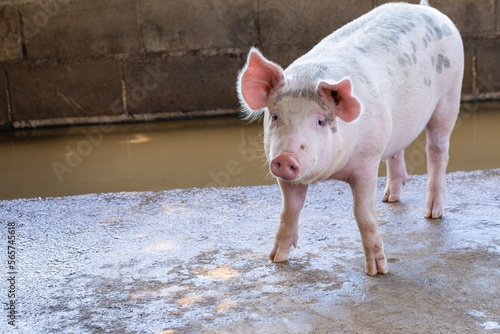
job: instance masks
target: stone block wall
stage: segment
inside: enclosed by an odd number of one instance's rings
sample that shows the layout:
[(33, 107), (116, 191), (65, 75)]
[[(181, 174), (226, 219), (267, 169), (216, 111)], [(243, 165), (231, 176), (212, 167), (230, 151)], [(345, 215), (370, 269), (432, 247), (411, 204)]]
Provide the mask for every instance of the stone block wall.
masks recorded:
[[(285, 67), (331, 32), (386, 1), (374, 0), (165, 0), (0, 0), (0, 128), (13, 128), (149, 120), (234, 114), (238, 111), (235, 83), (238, 72), (243, 65), (250, 46), (258, 46), (267, 57)], [(463, 99), (488, 99), (500, 97), (500, 0), (431, 0), (431, 5), (446, 13), (458, 26), (465, 41), (466, 67), (463, 91)]]

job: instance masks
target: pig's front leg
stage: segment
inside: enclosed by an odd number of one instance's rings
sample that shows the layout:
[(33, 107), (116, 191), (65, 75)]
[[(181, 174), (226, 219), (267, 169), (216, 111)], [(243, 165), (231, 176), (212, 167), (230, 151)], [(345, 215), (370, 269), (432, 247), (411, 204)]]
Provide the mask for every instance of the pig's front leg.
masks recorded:
[(372, 175), (352, 176), (349, 182), (352, 189), (354, 202), (354, 214), (360, 231), (365, 257), (365, 270), (368, 275), (372, 276), (378, 273), (384, 274), (388, 274), (388, 268), (384, 252), (383, 244), (378, 226), (376, 207), (376, 185), (377, 181), (375, 169)]
[(297, 185), (278, 179), (279, 184), (282, 192), (282, 207), (280, 217), (280, 223), (275, 238), (274, 246), (269, 256), (275, 262), (282, 262), (287, 260), (292, 246), (297, 246), (298, 234), (298, 223), (299, 215), (304, 203), (306, 197), (308, 186), (306, 185)]

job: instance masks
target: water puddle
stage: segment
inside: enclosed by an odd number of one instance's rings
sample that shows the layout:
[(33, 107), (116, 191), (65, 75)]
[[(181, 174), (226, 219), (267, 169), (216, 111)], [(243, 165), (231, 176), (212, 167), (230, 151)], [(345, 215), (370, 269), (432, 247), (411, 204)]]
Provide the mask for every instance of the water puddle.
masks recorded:
[[(9, 131), (0, 132), (0, 169), (1, 177), (0, 199), (64, 196), (90, 193), (132, 191), (152, 191), (181, 188), (221, 186), (245, 186), (275, 183), (266, 165), (262, 144), (262, 125), (257, 122), (250, 124), (235, 117), (222, 119), (194, 120), (133, 124)], [(451, 140), (450, 161), (448, 171), (500, 168), (500, 133), (497, 128), (500, 123), (500, 103), (464, 104)], [(421, 135), (405, 152), (409, 174), (426, 174), (425, 149), (425, 135)], [(385, 175), (385, 166), (381, 164), (380, 175)]]

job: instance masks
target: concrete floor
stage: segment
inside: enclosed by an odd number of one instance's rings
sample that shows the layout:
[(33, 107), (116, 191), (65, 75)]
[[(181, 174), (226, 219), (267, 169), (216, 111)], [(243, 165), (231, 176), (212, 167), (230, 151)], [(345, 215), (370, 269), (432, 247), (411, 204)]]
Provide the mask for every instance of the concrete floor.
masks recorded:
[[(444, 219), (428, 220), (424, 218), (425, 176), (411, 176), (405, 188), (401, 204), (378, 203), (379, 221), (391, 272), (385, 276), (368, 277), (364, 274), (363, 257), (359, 234), (353, 216), (350, 190), (346, 184), (327, 181), (311, 187), (301, 216), (299, 248), (293, 251), (288, 263), (274, 264), (268, 258), (277, 225), (281, 196), (278, 186), (179, 190), (155, 192), (100, 194), (58, 198), (0, 201), (0, 211), (2, 250), (7, 247), (8, 222), (16, 222), (16, 295), (17, 315), (15, 332), (22, 333), (500, 333), (500, 174), (500, 170), (447, 174), (448, 193)], [(7, 290), (2, 284), (0, 328), (13, 329), (7, 323)], [(385, 178), (379, 179), (379, 199), (382, 194)]]

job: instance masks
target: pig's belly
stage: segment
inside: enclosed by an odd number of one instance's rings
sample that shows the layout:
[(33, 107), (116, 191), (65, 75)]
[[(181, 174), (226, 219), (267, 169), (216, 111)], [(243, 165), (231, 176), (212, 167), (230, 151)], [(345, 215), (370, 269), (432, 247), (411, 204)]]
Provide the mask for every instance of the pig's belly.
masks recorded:
[(405, 149), (408, 146), (416, 139), (421, 132), (422, 132), (423, 128), (422, 128), (420, 132), (417, 133), (410, 136), (406, 135), (404, 137), (400, 138), (396, 136), (390, 140), (381, 158), (381, 162), (383, 162), (390, 157), (391, 157)]
[[(396, 116), (393, 122), (392, 133), (381, 159), (383, 161), (396, 154), (411, 144), (420, 134), (425, 128), (435, 108), (435, 103), (431, 103), (424, 107), (415, 108), (411, 112), (406, 111), (402, 113), (401, 117)], [(414, 117), (410, 117), (410, 115), (414, 115)]]
[[(429, 64), (423, 64), (418, 69), (409, 72), (411, 83), (399, 92), (397, 82), (392, 88), (395, 93), (392, 99), (391, 122), (392, 126), (391, 135), (381, 159), (384, 160), (398, 153), (412, 143), (420, 134), (425, 128), (436, 108), (439, 102), (454, 85), (457, 76), (456, 71), (451, 70), (439, 75)], [(423, 88), (419, 83), (423, 82), (424, 77), (430, 77), (433, 83), (432, 89)], [(427, 73), (424, 76), (420, 73)]]

